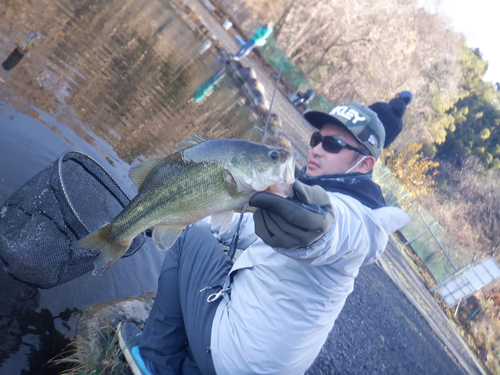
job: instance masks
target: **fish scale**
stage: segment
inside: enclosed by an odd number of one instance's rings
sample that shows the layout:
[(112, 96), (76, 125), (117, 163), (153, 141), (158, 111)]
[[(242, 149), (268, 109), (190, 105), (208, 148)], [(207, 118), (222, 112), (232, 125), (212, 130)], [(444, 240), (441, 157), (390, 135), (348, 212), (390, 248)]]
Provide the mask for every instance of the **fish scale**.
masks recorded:
[(145, 162), (131, 168), (129, 176), (139, 188), (136, 197), (111, 222), (76, 243), (75, 247), (88, 249), (98, 254), (94, 261), (94, 275), (103, 273), (125, 254), (133, 239), (140, 233), (147, 229), (153, 228), (153, 239), (158, 249), (165, 250), (172, 246), (177, 238), (185, 227), (208, 216), (212, 216), (212, 226), (221, 225), (221, 235), (228, 226), (234, 210), (247, 203), (254, 193), (271, 188), (280, 190), (294, 182), (294, 155), (284, 149), (271, 147), (248, 141), (224, 139), (207, 141), (196, 135), (184, 140), (172, 154), (160, 160)]

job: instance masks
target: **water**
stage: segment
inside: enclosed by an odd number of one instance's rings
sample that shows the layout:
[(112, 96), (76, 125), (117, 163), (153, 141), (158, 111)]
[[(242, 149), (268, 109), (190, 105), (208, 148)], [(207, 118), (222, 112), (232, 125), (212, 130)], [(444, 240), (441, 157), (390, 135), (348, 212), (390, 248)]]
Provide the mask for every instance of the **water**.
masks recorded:
[[(198, 51), (206, 40), (192, 31), (167, 2), (154, 0), (144, 1), (134, 0), (38, 1), (30, 3), (20, 0), (0, 3), (0, 60), (4, 60), (30, 30), (36, 30), (41, 35), (27, 55), (10, 71), (0, 70), (0, 204), (27, 181), (69, 149), (81, 150), (97, 160), (131, 197), (136, 193), (127, 175), (130, 166), (144, 160), (166, 155), (186, 136), (195, 133), (211, 138), (260, 138), (261, 134), (253, 128), (262, 125), (243, 104), (235, 89), (225, 80), (201, 103), (193, 104), (190, 100), (195, 89), (216, 70), (214, 51), (208, 50), (200, 57)], [(149, 241), (132, 257), (123, 259), (100, 278), (87, 274), (72, 281), (50, 289), (39, 289), (12, 279), (5, 271), (0, 271), (0, 335), (5, 338), (0, 345), (0, 374), (57, 373), (58, 368), (45, 366), (46, 362), (61, 352), (74, 335), (80, 310), (94, 304), (154, 291), (163, 255)], [(303, 131), (291, 106), (280, 97), (275, 107), (283, 113), (283, 120), (292, 125), (290, 141), (301, 150)], [(265, 81), (269, 101), (272, 90), (271, 77), (262, 77)]]
[[(190, 100), (195, 89), (216, 70), (214, 50), (207, 50), (200, 56), (198, 51), (206, 39), (193, 32), (166, 1), (152, 0), (41, 0), (33, 2), (12, 0), (0, 3), (0, 61), (6, 59), (23, 37), (34, 29), (42, 35), (14, 69), (7, 71), (0, 69), (0, 205), (23, 184), (69, 149), (81, 150), (97, 160), (131, 197), (136, 193), (127, 175), (130, 166), (141, 161), (169, 154), (184, 137), (194, 133), (210, 138), (260, 139), (261, 133), (253, 128), (262, 125), (243, 104), (235, 89), (225, 80), (201, 103), (193, 104)], [(45, 366), (46, 362), (61, 352), (73, 337), (80, 311), (91, 305), (155, 290), (162, 257), (149, 240), (133, 257), (122, 259), (103, 276), (97, 277), (87, 274), (72, 281), (50, 289), (39, 289), (12, 279), (5, 271), (0, 271), (0, 336), (4, 338), (0, 346), (0, 374), (49, 374), (58, 372), (57, 367)], [(284, 121), (292, 125), (290, 139), (303, 158), (304, 135), (308, 131), (287, 101), (280, 97), (275, 104)], [(271, 77), (263, 77), (269, 99), (272, 92)]]

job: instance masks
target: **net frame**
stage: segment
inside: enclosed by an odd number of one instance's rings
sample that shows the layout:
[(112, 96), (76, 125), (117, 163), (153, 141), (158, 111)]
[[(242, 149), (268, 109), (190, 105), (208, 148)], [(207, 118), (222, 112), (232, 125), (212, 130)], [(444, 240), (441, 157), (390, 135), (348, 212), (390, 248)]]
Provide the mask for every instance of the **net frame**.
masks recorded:
[[(93, 261), (97, 255), (88, 250), (73, 248), (74, 243), (113, 219), (130, 201), (129, 197), (104, 168), (90, 156), (78, 150), (68, 150), (52, 163), (32, 178), (9, 197), (0, 210), (0, 265), (15, 279), (43, 288), (50, 288), (81, 276), (94, 268)], [(133, 255), (146, 241), (146, 233), (141, 233), (133, 241), (125, 257)]]

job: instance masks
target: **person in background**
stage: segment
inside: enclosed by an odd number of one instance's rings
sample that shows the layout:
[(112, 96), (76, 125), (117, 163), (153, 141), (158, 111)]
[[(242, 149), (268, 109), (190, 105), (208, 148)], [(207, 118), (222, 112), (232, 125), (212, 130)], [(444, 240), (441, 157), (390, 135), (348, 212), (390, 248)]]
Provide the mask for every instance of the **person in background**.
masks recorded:
[(268, 24), (264, 24), (263, 26), (256, 30), (256, 32), (252, 35), (251, 39), (246, 42), (234, 56), (238, 58), (241, 58), (247, 55), (256, 47), (260, 47), (266, 44), (268, 37), (273, 33), (273, 28)]
[[(386, 206), (379, 186), (372, 181), (370, 172), (382, 152), (385, 136), (384, 128), (374, 112), (357, 102), (351, 102), (334, 108), (330, 113), (312, 111), (305, 114), (305, 118), (315, 129), (311, 137), (307, 164), (293, 185), (290, 198), (264, 192), (256, 193), (250, 200), (250, 205), (256, 207), (255, 213), (235, 214), (229, 230), (220, 237), (217, 228), (210, 229), (206, 220), (186, 229), (173, 246), (166, 253), (159, 279), (155, 301), (142, 334), (132, 322), (118, 328), (120, 344), (129, 363), (137, 368), (140, 374), (229, 374), (302, 374), (308, 369), (318, 355), (350, 293), (361, 266), (375, 262), (384, 251), (390, 234), (408, 222), (408, 216), (398, 208)], [(221, 249), (220, 242), (228, 246), (238, 231), (238, 249), (244, 250), (234, 263)]]
[[(253, 48), (265, 45), (267, 38), (272, 34), (273, 28), (268, 24), (266, 24), (257, 30), (248, 42), (243, 42), (242, 46), (238, 52), (234, 56), (237, 60), (249, 54)], [(193, 95), (194, 102), (199, 102), (205, 98), (223, 78), (226, 73), (226, 69), (222, 67), (206, 81), (196, 89)], [(224, 61), (218, 58), (219, 62), (223, 62)]]
[(313, 99), (315, 95), (315, 91), (311, 89), (303, 93), (299, 91), (297, 93), (297, 97), (293, 100), (292, 104), (296, 107), (300, 107), (300, 106), (308, 103)]
[(401, 132), (403, 128), (403, 119), (407, 106), (413, 102), (413, 94), (409, 91), (402, 91), (387, 103), (383, 102), (377, 102), (367, 107), (373, 110), (377, 114), (385, 129), (386, 135), (384, 146), (385, 149), (390, 146)]

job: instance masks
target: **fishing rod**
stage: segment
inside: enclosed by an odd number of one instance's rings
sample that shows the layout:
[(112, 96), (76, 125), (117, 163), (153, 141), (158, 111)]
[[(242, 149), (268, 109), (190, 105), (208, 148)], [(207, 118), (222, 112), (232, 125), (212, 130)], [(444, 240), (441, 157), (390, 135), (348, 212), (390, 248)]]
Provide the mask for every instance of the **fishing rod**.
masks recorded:
[[(269, 122), (270, 120), (271, 112), (278, 87), (281, 77), (287, 50), (290, 40), (291, 34), (295, 21), (296, 9), (297, 1), (295, 1), (293, 7), (293, 16), (291, 26), (289, 30), (285, 47), (281, 61), (278, 76), (276, 82), (271, 100), (270, 105), (265, 124), (262, 137), (260, 143), (264, 143), (265, 136), (267, 131)], [(239, 234), (244, 214), (246, 210), (246, 205), (243, 205), (235, 233), (234, 234), (229, 247), (228, 254), (231, 260), (232, 260), (236, 251), (239, 239)]]

